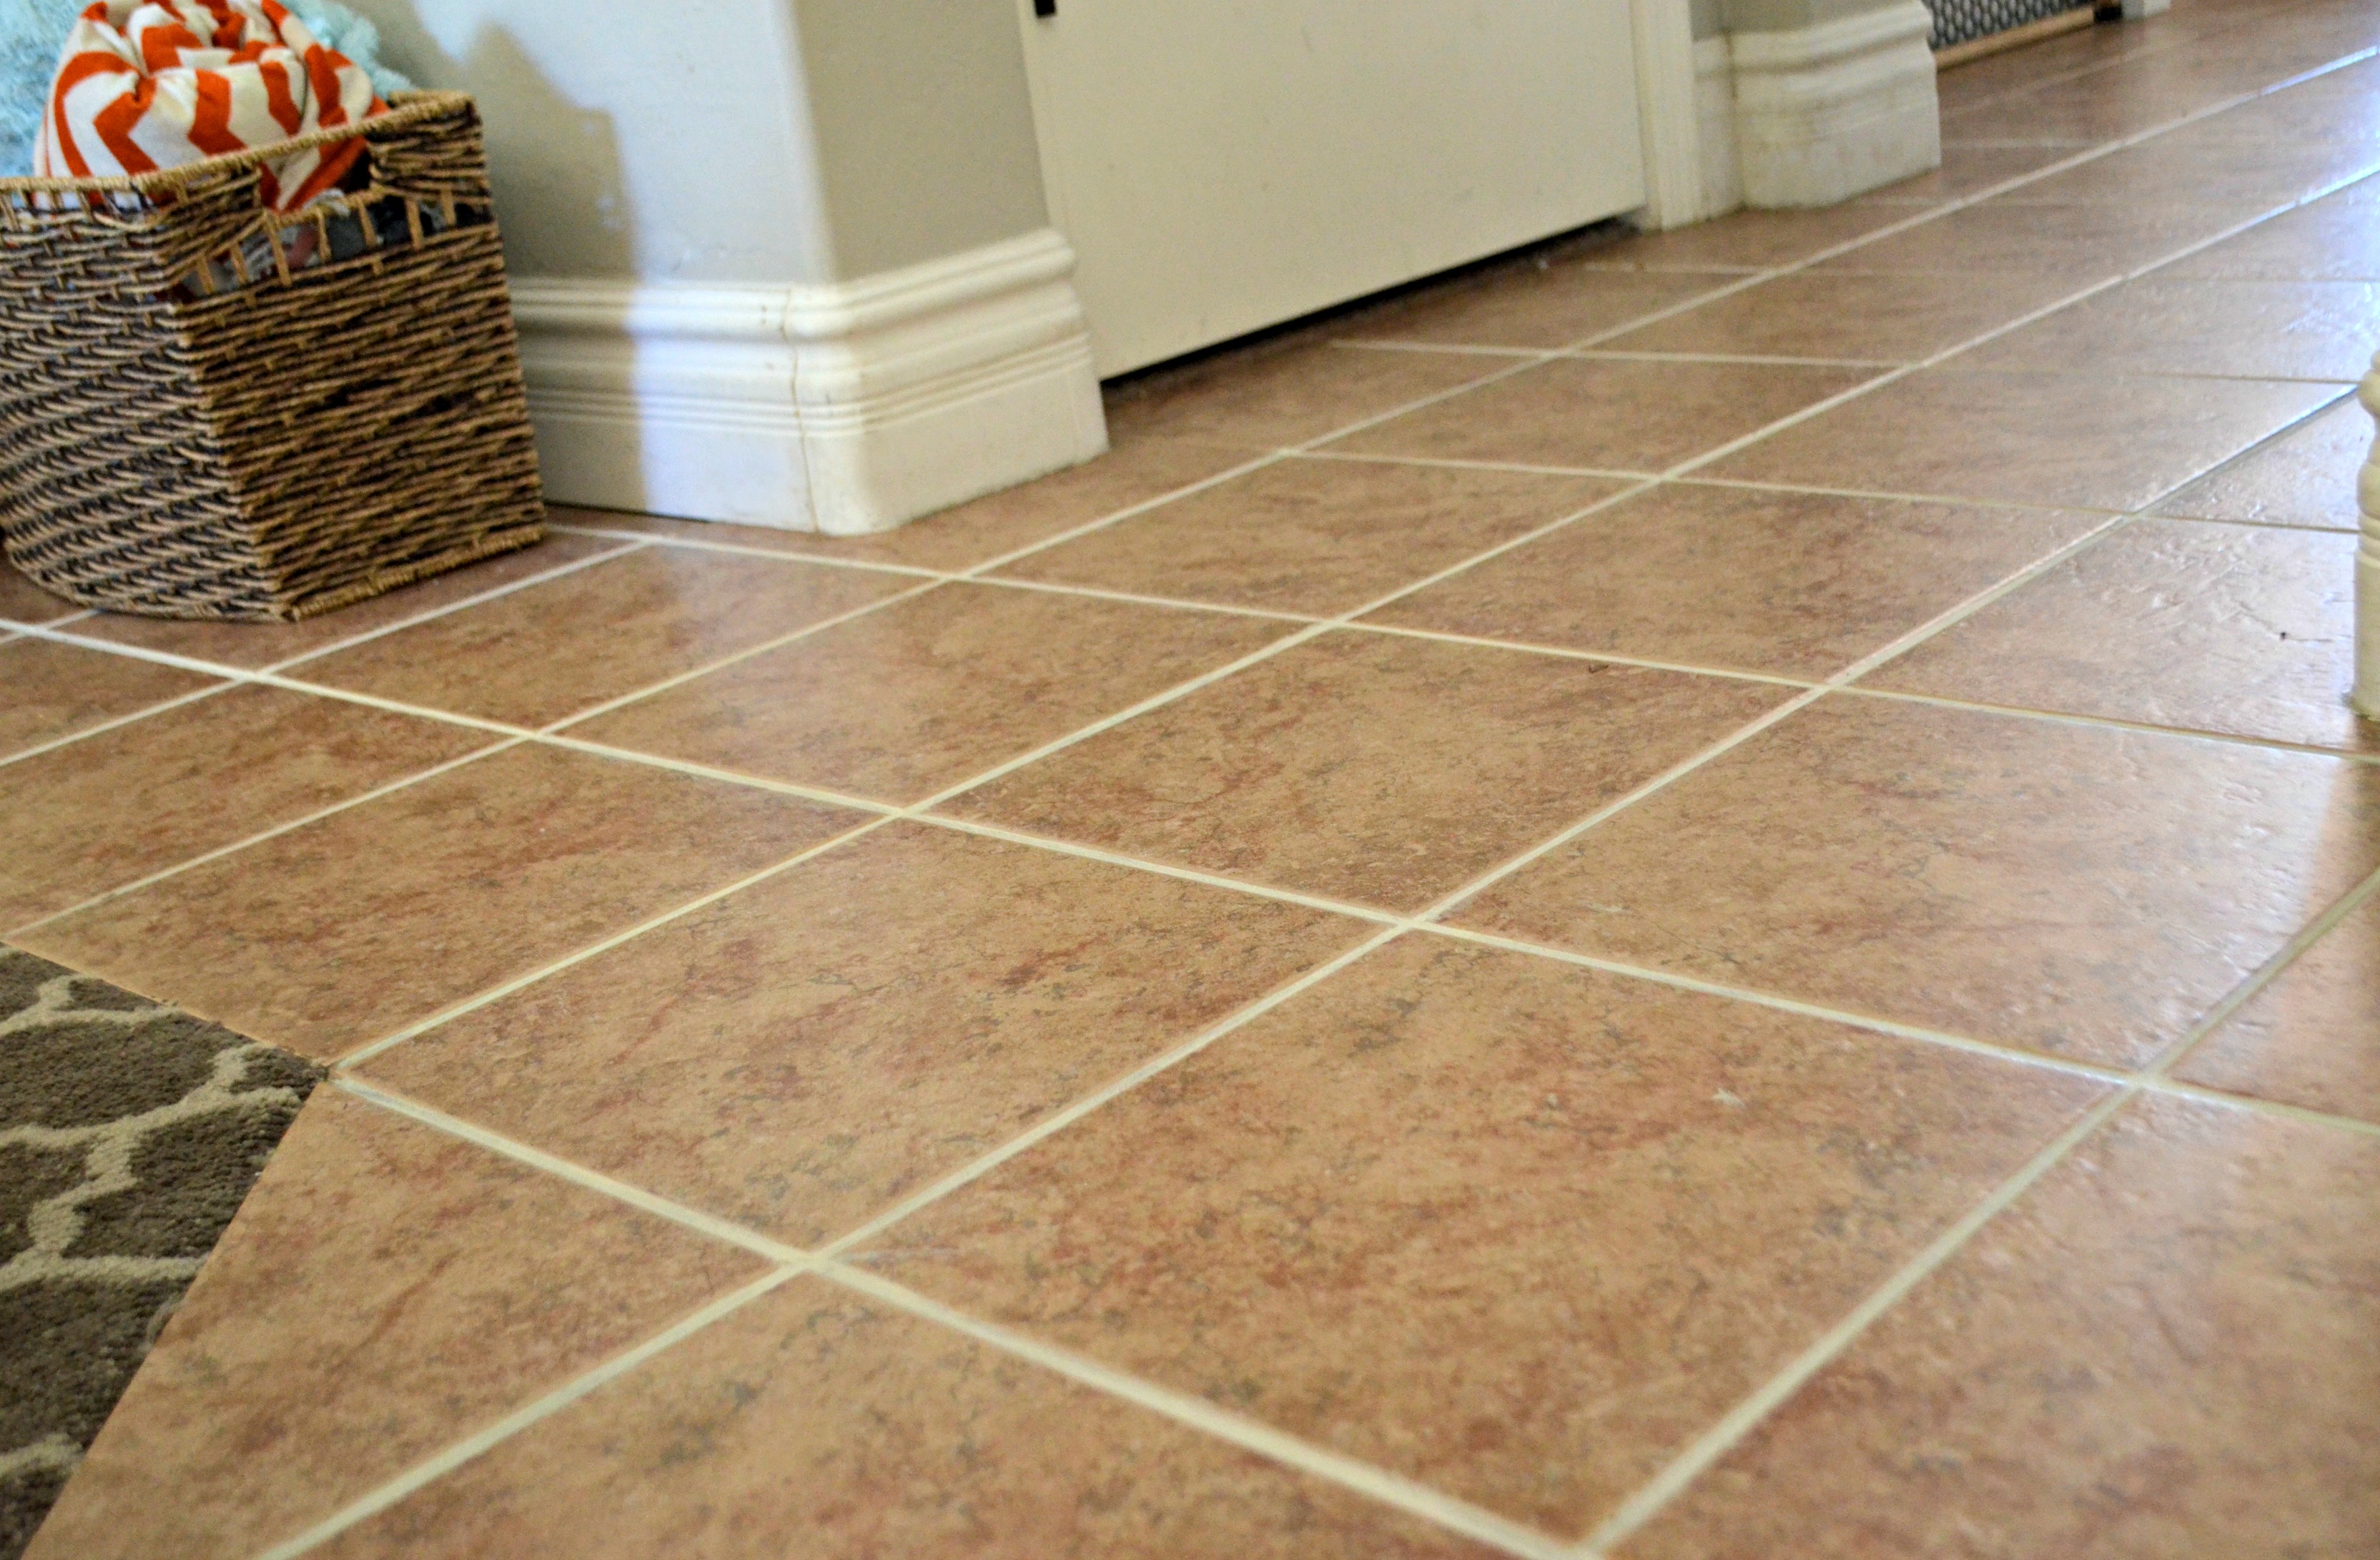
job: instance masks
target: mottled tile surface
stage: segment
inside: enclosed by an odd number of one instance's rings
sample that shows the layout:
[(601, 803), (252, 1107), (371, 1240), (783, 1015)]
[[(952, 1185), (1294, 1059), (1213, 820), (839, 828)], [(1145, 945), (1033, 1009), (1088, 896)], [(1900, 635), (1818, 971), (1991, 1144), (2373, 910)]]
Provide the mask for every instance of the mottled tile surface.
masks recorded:
[(1837, 695), (1799, 713), (1493, 887), (1452, 915), (1455, 921), (1597, 955), (2100, 1063), (2129, 1065), (2149, 1060), (2380, 860), (2380, 770), (2345, 761), (2242, 745)]
[(2380, 1225), (2370, 1215), (2380, 1140), (2206, 1105), (2156, 1099), (2131, 1106), (1804, 1387), (1620, 1554), (1629, 1560), (1762, 1560), (1782, 1554), (2117, 1560), (2361, 1555), (2380, 1530), (2380, 1455), (2370, 1428), (2380, 1388)]
[(1869, 236), (1883, 227), (1907, 220), (1911, 212), (1888, 206), (1849, 204), (1828, 208), (1803, 210), (1741, 211), (1709, 221), (1668, 231), (1632, 236), (1589, 257), (1595, 263), (1657, 270), (1731, 267), (1752, 270), (1805, 262), (1827, 250)]
[(1548, 349), (1571, 347), (1738, 281), (1733, 271), (1626, 271), (1595, 263), (1609, 256), (1607, 245), (1495, 269), (1465, 281), (1429, 287), (1409, 299), (1365, 311), (1343, 326), (1343, 339)]
[(649, 546), (366, 642), (300, 663), (288, 675), (385, 699), (522, 725), (540, 726), (715, 660), (915, 588), (918, 581), (901, 575), (685, 548)]
[(1369, 924), (1166, 877), (916, 824), (894, 823), (398, 1046), (366, 1064), (366, 1076), (499, 1131), (800, 1245), (837, 1236), (1368, 934)]
[(296, 1535), (436, 1452), (759, 1274), (750, 1257), (325, 1088), (313, 1094), (169, 1322), (30, 1550), (30, 1560), (239, 1560)]
[(1818, 263), (1817, 269), (1871, 272), (2013, 273), (2063, 278), (2074, 291), (2129, 273), (2218, 234), (2231, 224), (2224, 215), (2194, 209), (2186, 204), (2035, 206), (1985, 201), (1874, 239)]
[(1125, 437), (1158, 436), (1256, 450), (1305, 443), (1496, 372), (1507, 364), (1498, 359), (1465, 352), (1379, 351), (1301, 339), (1152, 372), (1111, 390), (1107, 408), (1110, 427)]
[(2327, 932), (2226, 1019), (2179, 1065), (2176, 1077), (2209, 1087), (2380, 1123), (2380, 898), (2369, 898)]
[(830, 837), (862, 817), (797, 798), (532, 745), (501, 751), (50, 923), (16, 940), (30, 950), (312, 1057), (331, 1057)]
[(1499, 1554), (892, 1310), (807, 1277), (769, 1295), (324, 1547), (326, 1559), (546, 1554), (640, 1560), (659, 1554), (846, 1560), (899, 1555), (963, 1560), (1451, 1560)]
[(1391, 463), (1300, 459), (1272, 466), (1032, 555), (999, 572), (1014, 577), (1089, 588), (1328, 616), (1342, 613), (1625, 490), (1619, 481)]
[(2354, 715), (2346, 700), (2353, 676), (2353, 537), (2314, 531), (2143, 518), (2124, 527), (1863, 679), (1866, 685), (1999, 705), (2040, 709), (2358, 751), (2380, 751), (2380, 729)]
[(2374, 445), (2374, 419), (2350, 396), (2182, 490), (2157, 506), (2158, 513), (2226, 520), (2314, 527), (2352, 531), (2361, 525), (2356, 483)]
[(1608, 358), (1555, 360), (1335, 441), (1328, 448), (1349, 453), (1648, 472), (1660, 471), (1756, 431), (1873, 377), (1874, 371), (1779, 363), (1748, 363)]
[(1574, 1536), (2078, 1113), (2101, 1086), (1503, 952), (1411, 933), (878, 1238), (856, 1261), (932, 1295), (1442, 1488), (1561, 1537)]
[(40, 626), (81, 611), (76, 604), (42, 590), (4, 560), (0, 560), (0, 619)]
[(0, 759), (217, 685), (217, 679), (168, 665), (89, 651), (29, 635), (0, 639)]
[(1288, 651), (943, 804), (950, 812), (1237, 876), (1402, 910), (1415, 909), (1688, 756), (1784, 698), (1771, 687), (1383, 635), (1339, 632)]
[(2380, 339), (2380, 283), (2168, 278), (2158, 274), (2103, 291), (1961, 355), (1959, 366), (2072, 372), (2190, 374), (2217, 372), (2232, 376), (2354, 382), (2370, 367), (2374, 344)]
[(2065, 299), (2082, 289), (2066, 275), (2018, 273), (1873, 273), (1815, 269), (1787, 274), (1601, 342), (1603, 349), (1909, 362), (1924, 360)]
[(1823, 679), (2082, 534), (2102, 518), (2046, 511), (1973, 508), (1767, 490), (1676, 484), (1628, 499), (1383, 608), (1366, 620), (1516, 641), (1723, 668)]
[(1248, 653), (1294, 629), (1295, 624), (998, 586), (953, 583), (841, 624), (566, 728), (575, 737), (898, 804), (914, 802)]
[[(2179, 278), (2244, 278), (2358, 281), (2380, 280), (2380, 197), (2369, 180), (2265, 222), (2178, 262), (2159, 274)], [(2374, 124), (2374, 140), (2380, 140), (2380, 124)]]

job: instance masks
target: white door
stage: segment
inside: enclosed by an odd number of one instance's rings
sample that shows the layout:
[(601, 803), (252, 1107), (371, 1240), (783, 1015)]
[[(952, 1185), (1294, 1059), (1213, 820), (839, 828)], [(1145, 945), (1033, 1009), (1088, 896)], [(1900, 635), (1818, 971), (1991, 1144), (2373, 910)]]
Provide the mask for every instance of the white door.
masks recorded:
[(1018, 0), (1053, 220), (1074, 245), (1100, 373), (1113, 374), (1644, 204), (1645, 201), (1628, 0)]

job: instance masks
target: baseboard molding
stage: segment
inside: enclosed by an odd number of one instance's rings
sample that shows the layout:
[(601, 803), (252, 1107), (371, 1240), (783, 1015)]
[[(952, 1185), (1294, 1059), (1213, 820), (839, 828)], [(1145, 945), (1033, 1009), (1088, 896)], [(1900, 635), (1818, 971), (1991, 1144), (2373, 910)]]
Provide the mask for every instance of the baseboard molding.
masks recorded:
[(835, 285), (641, 284), (523, 277), (511, 287), (546, 491), (557, 502), (840, 534), (869, 533), (1093, 457), (1107, 447), (1104, 421), (1083, 312), (1070, 281), (1075, 257), (1059, 234), (1048, 229), (903, 270)]
[(1730, 40), (1740, 167), (1744, 202), (1756, 208), (1828, 205), (1940, 165), (1940, 135), (1934, 58), (1927, 45), (1933, 17), (1921, 0), (1901, 3), (1803, 29), (1732, 34)]
[(1697, 41), (1693, 47), (1702, 189), (1701, 212), (1707, 216), (1723, 214), (1742, 207), (1743, 200), (1737, 136), (1733, 70), (1730, 41), (1722, 35)]

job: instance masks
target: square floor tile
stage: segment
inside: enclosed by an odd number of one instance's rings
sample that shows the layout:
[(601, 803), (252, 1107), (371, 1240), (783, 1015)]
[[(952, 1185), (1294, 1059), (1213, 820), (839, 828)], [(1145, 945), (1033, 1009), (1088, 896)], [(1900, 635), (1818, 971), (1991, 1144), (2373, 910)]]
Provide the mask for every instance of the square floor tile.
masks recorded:
[(865, 816), (778, 794), (549, 748), (524, 746), (473, 762), (43, 926), (15, 940), (29, 950), (222, 1022), (247, 1036), (329, 1058), (832, 836)]
[(2025, 274), (1948, 274), (1810, 270), (1782, 276), (1600, 343), (1605, 349), (1890, 361), (1919, 361), (2071, 295), (2079, 288), (2069, 277)]
[(960, 571), (1210, 477), (1251, 457), (1245, 452), (1169, 440), (1143, 439), (1121, 444), (1088, 462), (908, 522), (890, 531), (856, 537), (583, 509), (554, 509), (557, 522), (609, 532), (913, 568)]
[(944, 803), (943, 810), (1267, 884), (1414, 911), (1783, 701), (1782, 689), (1492, 648), (1343, 631), (1299, 646)]
[(2380, 201), (2369, 181), (2348, 191), (2297, 208), (2177, 262), (2154, 274), (2176, 279), (2245, 278), (2346, 282), (2380, 280)]
[(2179, 1101), (2149, 1100), (2128, 1109), (1795, 1395), (1618, 1554), (1631, 1560), (1798, 1555), (1930, 1555), (2119, 1557), (2354, 1555), (2380, 1530), (2380, 1452), (2369, 1430), (2380, 1390), (2380, 1224), (2370, 1216), (2380, 1144), (2370, 1137)]
[(1342, 613), (1624, 490), (1620, 481), (1327, 458), (1279, 463), (1007, 565), (1002, 575), (1084, 587), (1320, 615)]
[(2370, 898), (2355, 909), (2215, 1030), (2176, 1067), (2176, 1076), (2190, 1082), (2380, 1123), (2380, 898)]
[(1509, 364), (1494, 357), (1466, 352), (1397, 351), (1344, 347), (1302, 336), (1294, 341), (1260, 344), (1150, 372), (1110, 390), (1107, 405), (1109, 426), (1122, 437), (1157, 436), (1256, 450), (1302, 444), (1498, 372)]
[(554, 533), (541, 543), (494, 557), (333, 612), (291, 623), (181, 621), (103, 613), (72, 625), (67, 630), (80, 638), (150, 650), (245, 669), (261, 668), (322, 652), (337, 643), (439, 612), (481, 593), (522, 583), (564, 567), (621, 551), (631, 544), (627, 540)]
[(1352, 453), (1655, 473), (1712, 450), (1874, 377), (1874, 371), (1786, 364), (1585, 358), (1554, 360), (1333, 442), (1326, 449)]
[[(95, 896), (482, 748), (496, 740), (488, 733), (342, 701), (263, 688), (233, 689), (0, 767), (0, 801), (9, 848), (0, 854), (0, 929), (63, 911)], [(98, 662), (125, 664), (121, 658), (71, 651)]]
[[(2050, 164), (2074, 154), (2070, 148), (2039, 145), (1952, 144), (1943, 146), (1941, 165), (1936, 169), (1878, 189), (1858, 199), (1865, 202), (1924, 205), (1969, 197), (2010, 180), (2036, 172)], [(1945, 108), (1950, 106), (1945, 91)]]
[(528, 726), (544, 725), (715, 660), (917, 587), (918, 579), (896, 574), (680, 547), (645, 547), (355, 646), (299, 663), (288, 676), (402, 702)]
[(2245, 142), (2184, 129), (2023, 184), (1995, 200), (2016, 203), (2187, 202), (2241, 220), (2380, 168), (2380, 146), (2314, 141), (2277, 145), (2264, 141)]
[(832, 1239), (1361, 939), (1373, 926), (1224, 889), (919, 824), (896, 823), (381, 1054), (366, 1065), (368, 1077), (503, 1133), (798, 1245)]
[(1670, 483), (1591, 515), (1369, 615), (1366, 621), (1660, 661), (1815, 678), (1828, 676), (2104, 522), (2104, 517), (2049, 511), (1974, 508), (1778, 491)]
[(2145, 1063), (2380, 861), (2380, 768), (2291, 751), (1843, 695), (1806, 708), (1494, 886), (1452, 915), (1455, 922), (1669, 971), (2099, 1063)]
[(1424, 1481), (1561, 1538), (1576, 1536), (2045, 1142), (2102, 1090), (2095, 1083), (1426, 934), (1408, 934), (883, 1234), (854, 1261), (943, 1300)]
[(74, 615), (82, 609), (72, 603), (46, 592), (6, 562), (0, 559), (0, 620), (39, 625)]
[(810, 1560), (892, 1556), (978, 1560), (1038, 1560), (1059, 1555), (1148, 1560), (1484, 1560), (1500, 1554), (825, 1283), (805, 1277), (760, 1298), (316, 1551), (324, 1560), (552, 1555), (582, 1560), (647, 1560), (655, 1555), (797, 1554)]
[(2216, 235), (2240, 218), (2176, 202), (2163, 204), (2026, 205), (1998, 200), (1953, 211), (1848, 250), (1814, 269), (1862, 272), (1947, 272), (1954, 274), (2020, 274), (2061, 279), (2073, 290), (2135, 271)]
[(2218, 374), (2275, 379), (2323, 379), (2352, 384), (2370, 367), (2374, 343), (2380, 340), (2380, 283), (2176, 279), (2155, 275), (2109, 288), (1960, 355), (1957, 367), (2102, 373)]
[(326, 1084), (307, 1103), (149, 1355), (30, 1549), (31, 1560), (242, 1560), (297, 1534), (441, 1449), (627, 1347), (761, 1271), (754, 1258), (345, 1096)]
[(949, 584), (753, 657), (566, 728), (574, 737), (906, 805), (1250, 652), (1296, 628), (1280, 621), (988, 585)]
[(2357, 494), (2359, 473), (2374, 448), (2374, 420), (2353, 397), (2347, 397), (2268, 443), (2243, 455), (2157, 506), (2157, 512), (2204, 518), (2356, 530), (2361, 522)]
[(1608, 245), (1557, 253), (1423, 287), (1410, 297), (1364, 311), (1339, 328), (1341, 338), (1544, 349), (1568, 347), (1737, 281), (1737, 273), (1619, 269), (1593, 263), (1608, 254)]
[(2226, 111), (2191, 128), (2198, 138), (2234, 140), (2273, 146), (2301, 145), (2310, 140), (2368, 144), (2380, 140), (2380, 74), (2366, 61)]
[(1970, 372), (1947, 367), (1919, 371), (1737, 451), (1701, 469), (1704, 476), (2050, 506), (2125, 510), (2139, 508), (2328, 402), (2336, 387), (2312, 383)]
[(2358, 751), (2380, 752), (2380, 728), (2355, 716), (2346, 701), (2353, 676), (2353, 537), (2304, 530), (2143, 518), (2131, 524), (1868, 676), (1865, 685), (2020, 708), (2046, 710)]
[(1584, 259), (1589, 263), (1656, 270), (1737, 268), (1757, 270), (1803, 262), (1819, 252), (1910, 218), (1912, 212), (1887, 206), (1846, 204), (1825, 208), (1756, 211), (1743, 210), (1681, 228), (1628, 236)]
[(219, 684), (212, 677), (155, 663), (82, 649), (30, 636), (0, 636), (0, 759)]

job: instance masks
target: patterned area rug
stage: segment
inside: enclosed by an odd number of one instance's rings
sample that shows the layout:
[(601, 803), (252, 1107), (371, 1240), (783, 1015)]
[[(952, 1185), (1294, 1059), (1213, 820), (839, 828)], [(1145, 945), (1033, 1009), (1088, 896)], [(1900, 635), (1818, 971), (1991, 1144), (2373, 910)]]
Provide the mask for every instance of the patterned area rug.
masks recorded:
[(322, 1072), (305, 1060), (11, 948), (0, 947), (0, 1560), (19, 1555)]

